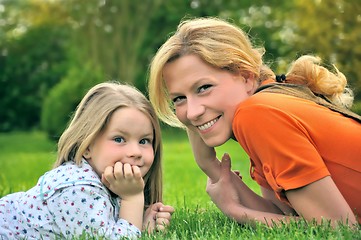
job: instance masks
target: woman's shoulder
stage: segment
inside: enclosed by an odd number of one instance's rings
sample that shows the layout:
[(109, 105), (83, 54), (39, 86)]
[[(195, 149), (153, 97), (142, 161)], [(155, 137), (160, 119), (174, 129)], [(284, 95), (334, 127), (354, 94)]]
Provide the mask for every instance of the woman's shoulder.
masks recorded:
[(234, 115), (233, 126), (235, 129), (239, 125), (252, 124), (254, 130), (257, 121), (261, 123), (259, 125), (263, 131), (265, 124), (270, 124), (273, 128), (280, 125), (281, 122), (286, 123), (299, 124), (312, 121), (316, 118), (325, 119), (335, 115), (338, 113), (333, 113), (327, 108), (309, 100), (281, 93), (260, 92), (253, 95), (238, 105)]
[(296, 108), (305, 107), (314, 107), (318, 105), (311, 101), (293, 96), (288, 95), (279, 93), (260, 92), (253, 95), (238, 105), (238, 110), (245, 109), (249, 110), (261, 108), (268, 109), (278, 109), (282, 111), (292, 110)]

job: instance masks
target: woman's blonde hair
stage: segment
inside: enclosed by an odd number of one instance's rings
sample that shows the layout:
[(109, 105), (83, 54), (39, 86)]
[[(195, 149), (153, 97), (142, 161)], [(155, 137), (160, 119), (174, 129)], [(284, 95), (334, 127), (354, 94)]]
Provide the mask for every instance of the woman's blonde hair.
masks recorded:
[(119, 83), (120, 82), (107, 82), (96, 85), (89, 90), (79, 104), (74, 115), (71, 120), (69, 125), (60, 138), (58, 144), (58, 155), (57, 160), (54, 165), (54, 168), (68, 161), (74, 161), (77, 165), (81, 164), (83, 154), (94, 141), (105, 129), (113, 114), (117, 109), (125, 107), (134, 107), (149, 117), (153, 127), (154, 137), (153, 145), (154, 155), (154, 161), (150, 169), (144, 178), (145, 186), (144, 190), (146, 205), (148, 205), (162, 200), (162, 167), (161, 163), (162, 153), (161, 132), (159, 122), (154, 110), (150, 103), (142, 93), (134, 87), (129, 85)]
[[(259, 83), (270, 78), (275, 78), (275, 75), (271, 69), (263, 63), (262, 58), (265, 52), (264, 48), (257, 48), (253, 46), (247, 34), (238, 27), (224, 20), (212, 17), (206, 18), (199, 18), (184, 20), (178, 25), (177, 30), (159, 49), (153, 59), (150, 66), (148, 84), (149, 98), (159, 118), (166, 123), (172, 126), (179, 127), (184, 127), (179, 121), (174, 113), (172, 103), (169, 98), (163, 77), (163, 70), (166, 64), (175, 60), (182, 56), (191, 54), (196, 55), (201, 58), (204, 62), (215, 68), (226, 70), (237, 74), (241, 74), (245, 76), (251, 73)], [(337, 92), (344, 92), (345, 85), (343, 83), (346, 79), (339, 71), (337, 75), (330, 73), (323, 75), (322, 81), (314, 81), (311, 79), (320, 79), (319, 74), (324, 74), (323, 68), (316, 64), (314, 56), (304, 56), (294, 62), (287, 76), (289, 82), (296, 80), (301, 83), (310, 86), (311, 90), (317, 89), (319, 94), (324, 94), (328, 96), (335, 95), (332, 99), (337, 99), (334, 104), (340, 104), (344, 106), (350, 105), (344, 103), (348, 98), (344, 98), (339, 95), (335, 94), (335, 86), (337, 86)], [(307, 84), (312, 81), (314, 84)], [(330, 79), (325, 80), (326, 77)]]
[(330, 100), (334, 104), (346, 108), (350, 108), (352, 105), (354, 97), (351, 89), (347, 88), (347, 80), (345, 76), (334, 66), (334, 72), (329, 71), (329, 70), (321, 65), (321, 59), (318, 57), (309, 55), (305, 55), (300, 57), (295, 61), (291, 65), (291, 66), (286, 75), (286, 82), (289, 83), (305, 85), (314, 93), (322, 95)]

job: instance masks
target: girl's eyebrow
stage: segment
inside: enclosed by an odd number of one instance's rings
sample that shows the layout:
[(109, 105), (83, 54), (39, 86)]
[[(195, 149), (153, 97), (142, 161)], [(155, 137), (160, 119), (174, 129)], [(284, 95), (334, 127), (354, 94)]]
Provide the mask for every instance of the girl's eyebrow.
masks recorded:
[(148, 137), (153, 137), (154, 133), (153, 135), (153, 128), (151, 132), (149, 132), (142, 134), (143, 136)]
[[(121, 135), (126, 137), (127, 136), (132, 135), (132, 134), (126, 131), (122, 130), (118, 128), (116, 128), (110, 132), (114, 135), (115, 134)], [(144, 139), (144, 137), (150, 138), (153, 138), (154, 137), (153, 130), (152, 128), (152, 130), (141, 135)]]

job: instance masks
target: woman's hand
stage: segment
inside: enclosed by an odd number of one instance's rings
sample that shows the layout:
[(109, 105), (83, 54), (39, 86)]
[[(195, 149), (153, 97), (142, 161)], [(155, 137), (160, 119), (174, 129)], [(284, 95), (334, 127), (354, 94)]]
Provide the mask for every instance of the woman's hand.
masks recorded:
[(127, 200), (133, 196), (142, 194), (143, 196), (144, 183), (139, 166), (132, 166), (128, 163), (122, 164), (121, 162), (117, 162), (114, 167), (110, 166), (106, 167), (102, 176), (102, 181), (111, 191), (119, 196), (123, 200)]
[(269, 200), (262, 197), (257, 194), (244, 183), (238, 171), (231, 171), (231, 161), (230, 157), (227, 153), (223, 155), (222, 160), (220, 164), (220, 176), (218, 182), (211, 181), (211, 179), (208, 179), (207, 187), (206, 189), (213, 202), (215, 203), (220, 210), (228, 216), (232, 213), (230, 209), (235, 207), (240, 208), (245, 208), (272, 213), (283, 214), (283, 212), (274, 204)]
[(149, 233), (153, 232), (155, 230), (160, 231), (164, 231), (167, 226), (169, 226), (174, 209), (172, 206), (166, 205), (160, 202), (156, 202), (158, 203), (153, 204), (145, 211), (144, 216), (143, 227), (143, 231), (147, 231)]
[(209, 195), (211, 199), (222, 212), (228, 216), (230, 216), (229, 210), (232, 206), (236, 205), (240, 205), (240, 200), (238, 196), (238, 192), (233, 183), (232, 182), (232, 175), (236, 175), (239, 177), (237, 174), (231, 171), (231, 162), (230, 157), (227, 153), (223, 155), (222, 160), (220, 164), (221, 171), (219, 179), (217, 182), (213, 182), (209, 177), (208, 180), (206, 190)]

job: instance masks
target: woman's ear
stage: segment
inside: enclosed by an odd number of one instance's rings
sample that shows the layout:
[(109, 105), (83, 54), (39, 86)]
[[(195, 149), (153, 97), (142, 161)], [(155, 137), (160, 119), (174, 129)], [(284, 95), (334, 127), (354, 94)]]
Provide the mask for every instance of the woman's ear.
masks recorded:
[(246, 72), (242, 74), (244, 79), (246, 88), (246, 93), (247, 91), (248, 95), (253, 95), (256, 90), (258, 87), (257, 81), (256, 81), (254, 73), (250, 72)]

